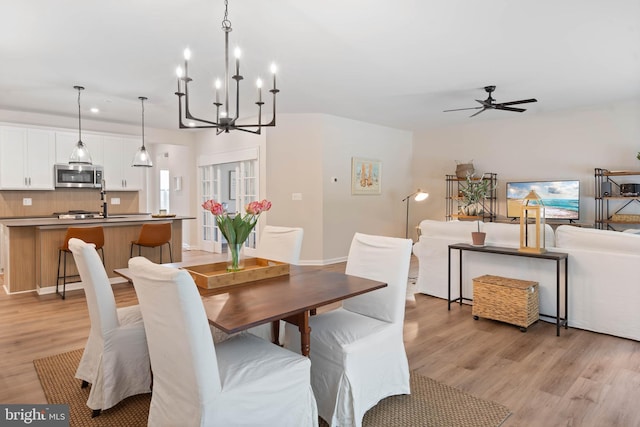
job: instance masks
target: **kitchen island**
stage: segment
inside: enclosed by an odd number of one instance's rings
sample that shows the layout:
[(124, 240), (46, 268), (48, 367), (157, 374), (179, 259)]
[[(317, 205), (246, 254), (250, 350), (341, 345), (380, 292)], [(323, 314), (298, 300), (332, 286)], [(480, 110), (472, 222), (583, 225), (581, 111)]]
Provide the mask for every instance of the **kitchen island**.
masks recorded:
[[(10, 219), (0, 220), (3, 229), (2, 248), (2, 257), (4, 269), (4, 288), (7, 293), (34, 291), (41, 293), (49, 293), (55, 289), (58, 264), (58, 252), (64, 241), (67, 227), (80, 227), (103, 226), (105, 236), (104, 255), (105, 267), (109, 277), (118, 277), (112, 270), (127, 267), (129, 258), (131, 241), (137, 238), (143, 223), (168, 222), (172, 224), (172, 238), (171, 243), (174, 262), (180, 262), (182, 258), (182, 221), (196, 218), (187, 216), (163, 217), (156, 217), (149, 215), (115, 215), (107, 218), (59, 219), (55, 217)], [(159, 262), (159, 249), (142, 247), (142, 255), (155, 262)], [(73, 257), (67, 255), (67, 276), (77, 274)], [(73, 278), (67, 282), (79, 281), (79, 277)], [(78, 288), (67, 284), (67, 290)], [(137, 246), (134, 250), (134, 257), (138, 254)], [(165, 246), (163, 253), (167, 259)]]

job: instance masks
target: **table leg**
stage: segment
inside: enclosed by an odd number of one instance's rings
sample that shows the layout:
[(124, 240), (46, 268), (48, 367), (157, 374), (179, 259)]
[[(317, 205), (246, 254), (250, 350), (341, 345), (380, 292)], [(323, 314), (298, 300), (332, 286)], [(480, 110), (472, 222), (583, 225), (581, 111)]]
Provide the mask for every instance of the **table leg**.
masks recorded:
[(310, 352), (310, 335), (311, 329), (309, 325), (309, 313), (310, 312), (306, 311), (300, 314), (299, 319), (298, 327), (300, 332), (301, 340), (301, 355), (308, 357)]
[(560, 304), (560, 260), (556, 261), (556, 279), (557, 297), (556, 320), (556, 328), (557, 336), (560, 336), (560, 325), (561, 319)]
[(272, 343), (277, 344), (275, 345), (280, 345), (279, 336), (280, 325), (280, 321), (275, 321), (271, 322), (271, 329)]
[(310, 337), (311, 329), (309, 325), (309, 311), (305, 311), (283, 319), (287, 322), (297, 326), (299, 330), (300, 334), (301, 344), (301, 355), (308, 357), (310, 352)]
[(565, 258), (565, 309), (565, 321), (564, 326), (565, 324), (565, 329), (568, 329), (568, 258), (569, 257)]
[(451, 302), (451, 248), (448, 248), (448, 309), (450, 312)]
[(463, 258), (462, 250), (459, 250), (459, 303), (461, 307), (463, 302), (462, 279), (463, 270), (462, 265), (462, 256)]

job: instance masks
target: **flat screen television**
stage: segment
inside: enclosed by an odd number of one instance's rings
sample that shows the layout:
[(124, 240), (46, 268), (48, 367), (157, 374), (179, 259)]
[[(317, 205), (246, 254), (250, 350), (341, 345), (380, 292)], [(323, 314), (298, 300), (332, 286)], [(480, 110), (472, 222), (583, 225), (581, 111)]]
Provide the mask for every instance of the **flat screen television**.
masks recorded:
[(580, 190), (580, 180), (561, 180), (559, 181), (539, 181), (517, 182), (507, 182), (506, 186), (507, 198), (507, 218), (520, 218), (522, 201), (531, 190), (535, 190), (542, 200), (545, 207), (545, 220), (579, 220)]

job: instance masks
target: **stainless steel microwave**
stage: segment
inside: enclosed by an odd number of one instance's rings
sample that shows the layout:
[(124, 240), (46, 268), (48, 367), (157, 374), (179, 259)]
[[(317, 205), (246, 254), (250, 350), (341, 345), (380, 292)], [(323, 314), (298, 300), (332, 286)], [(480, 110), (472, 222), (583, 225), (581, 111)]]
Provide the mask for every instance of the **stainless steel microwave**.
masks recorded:
[(72, 164), (54, 164), (54, 170), (55, 188), (101, 188), (103, 177), (103, 167), (96, 165)]

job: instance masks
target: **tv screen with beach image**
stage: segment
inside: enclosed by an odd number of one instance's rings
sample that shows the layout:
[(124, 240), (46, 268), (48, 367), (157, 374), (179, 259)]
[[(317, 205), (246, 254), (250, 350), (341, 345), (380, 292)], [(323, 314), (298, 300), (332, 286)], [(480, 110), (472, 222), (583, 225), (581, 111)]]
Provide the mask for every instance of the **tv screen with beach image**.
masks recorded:
[(519, 218), (521, 214), (521, 210), (523, 199), (528, 195), (531, 190), (535, 190), (545, 207), (545, 218), (557, 220), (579, 220), (580, 182), (577, 180), (562, 180), (560, 181), (541, 181), (519, 182), (508, 182), (506, 187), (507, 191), (507, 217), (512, 218)]

